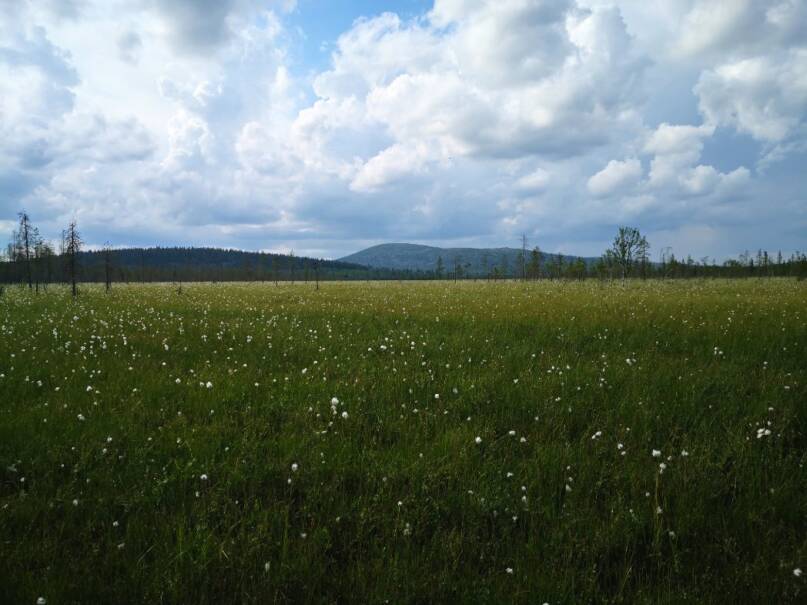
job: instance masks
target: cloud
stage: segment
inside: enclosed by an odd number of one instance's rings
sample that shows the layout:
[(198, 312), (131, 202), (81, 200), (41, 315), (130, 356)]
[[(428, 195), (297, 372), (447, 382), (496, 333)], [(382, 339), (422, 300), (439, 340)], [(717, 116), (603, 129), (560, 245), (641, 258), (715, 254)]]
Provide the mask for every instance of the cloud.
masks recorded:
[(203, 52), (216, 47), (228, 40), (231, 34), (231, 27), (229, 21), (236, 4), (236, 0), (155, 0), (156, 7), (163, 16), (170, 29), (172, 41), (179, 49)]
[[(774, 215), (760, 239), (795, 225), (804, 202), (803, 178), (795, 167), (807, 156), (805, 2), (798, 0), (715, 2), (699, 0), (641, 3), (624, 0), (437, 0), (419, 15), (359, 14), (331, 45), (332, 55), (307, 62), (323, 40), (307, 40), (309, 24), (297, 20), (294, 1), (88, 0), (77, 3), (5, 3), (0, 18), (0, 188), (10, 212), (24, 205), (46, 220), (42, 228), (58, 231), (64, 218), (77, 213), (90, 239), (137, 237), (139, 243), (189, 243), (340, 252), (388, 238), (474, 245), (512, 244), (522, 231), (547, 251), (561, 245), (569, 252), (597, 253), (618, 221), (631, 221), (665, 237), (694, 232), (707, 223), (722, 235), (697, 244), (728, 252), (731, 232), (765, 205)], [(728, 144), (742, 147), (742, 153), (724, 153)], [(795, 234), (788, 241), (805, 248)]]
[(122, 61), (133, 64), (137, 64), (142, 47), (142, 41), (139, 35), (135, 32), (131, 31), (127, 31), (120, 35), (117, 42), (119, 56)]
[(702, 73), (695, 88), (701, 111), (709, 123), (734, 128), (761, 141), (774, 143), (805, 134), (805, 120), (807, 116), (807, 47), (771, 56), (757, 57), (724, 64)]
[(518, 178), (515, 184), (517, 189), (526, 193), (536, 193), (545, 190), (551, 181), (551, 175), (547, 170), (540, 168), (536, 169), (536, 170)]
[(262, 2), (257, 0), (150, 0), (155, 10), (161, 17), (167, 28), (168, 38), (175, 49), (183, 52), (196, 53), (207, 53), (217, 50), (231, 42), (240, 33), (249, 28), (249, 24), (267, 11), (275, 9), (285, 12), (292, 12), (296, 7), (296, 0), (272, 0)]
[(696, 162), (700, 157), (703, 149), (704, 139), (711, 137), (714, 132), (714, 127), (705, 125), (699, 127), (688, 125), (672, 125), (663, 122), (649, 137), (644, 147), (645, 152), (653, 155), (649, 177), (649, 182), (653, 185), (659, 186), (672, 182), (677, 182), (682, 172)]
[(642, 169), (641, 162), (637, 159), (633, 158), (624, 161), (612, 160), (604, 168), (589, 179), (587, 184), (588, 190), (591, 194), (598, 197), (608, 195), (627, 185), (635, 183), (642, 175)]
[(428, 157), (429, 152), (425, 145), (413, 147), (400, 144), (396, 144), (387, 148), (372, 158), (363, 165), (350, 183), (350, 189), (359, 192), (373, 191), (402, 177), (422, 171)]
[(768, 52), (772, 48), (777, 48), (805, 41), (807, 17), (807, 4), (802, 0), (696, 0), (684, 16), (675, 50), (683, 55), (716, 59), (728, 57), (739, 57)]
[(741, 166), (729, 173), (721, 173), (712, 166), (699, 164), (705, 141), (714, 135), (716, 127), (708, 125), (697, 126), (687, 125), (672, 125), (663, 123), (648, 137), (643, 152), (652, 154), (651, 167), (646, 187), (659, 191), (663, 191), (668, 195), (675, 194), (683, 196), (706, 196), (712, 194), (723, 196), (734, 193), (751, 178), (748, 169)]

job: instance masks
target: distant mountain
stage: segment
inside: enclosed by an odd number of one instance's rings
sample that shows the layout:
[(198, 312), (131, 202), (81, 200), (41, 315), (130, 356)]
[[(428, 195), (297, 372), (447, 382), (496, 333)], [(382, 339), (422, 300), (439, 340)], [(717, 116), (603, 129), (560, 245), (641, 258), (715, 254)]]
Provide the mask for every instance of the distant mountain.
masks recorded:
[[(458, 262), (466, 275), (486, 275), (497, 266), (501, 273), (511, 275), (518, 273), (520, 249), (510, 248), (445, 248), (403, 243), (390, 243), (371, 247), (339, 259), (342, 262), (354, 263), (370, 267), (414, 271), (434, 271), (440, 257), (446, 273), (453, 272), (455, 266)], [(562, 258), (565, 265), (575, 262), (580, 258), (589, 266), (596, 262), (597, 258), (571, 256), (551, 253), (543, 253), (542, 264), (556, 263), (558, 258)]]

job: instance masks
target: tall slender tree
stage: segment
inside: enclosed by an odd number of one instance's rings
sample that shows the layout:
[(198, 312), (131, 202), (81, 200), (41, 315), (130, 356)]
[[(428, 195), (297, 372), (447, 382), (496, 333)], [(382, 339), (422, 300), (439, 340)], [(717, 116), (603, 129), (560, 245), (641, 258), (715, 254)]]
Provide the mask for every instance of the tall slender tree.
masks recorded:
[(38, 237), (38, 233), (35, 227), (31, 223), (29, 215), (24, 210), (18, 214), (19, 220), (19, 228), (15, 233), (14, 241), (16, 252), (17, 260), (24, 262), (26, 276), (29, 289), (33, 289), (33, 270), (32, 263), (35, 248)]
[(104, 256), (105, 287), (106, 292), (109, 292), (111, 288), (112, 278), (112, 249), (110, 243), (107, 241), (104, 246), (103, 252)]
[(80, 234), (77, 229), (77, 224), (74, 218), (69, 224), (67, 229), (63, 233), (63, 247), (66, 258), (68, 275), (71, 286), (71, 292), (74, 299), (77, 295), (77, 279), (78, 257), (83, 243)]

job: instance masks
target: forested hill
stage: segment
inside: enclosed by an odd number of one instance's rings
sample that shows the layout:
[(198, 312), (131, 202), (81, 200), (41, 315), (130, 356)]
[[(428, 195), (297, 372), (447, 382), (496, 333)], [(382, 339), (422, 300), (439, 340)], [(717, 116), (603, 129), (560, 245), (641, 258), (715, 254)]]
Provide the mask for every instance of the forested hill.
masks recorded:
[[(155, 247), (84, 251), (77, 254), (77, 278), (81, 281), (105, 281), (108, 273), (113, 282), (201, 281), (312, 281), (318, 278), (322, 280), (395, 279), (417, 277), (409, 272), (370, 268), (353, 263), (287, 255), (201, 247)], [(55, 282), (67, 280), (68, 262), (66, 256), (50, 255), (31, 260), (30, 272), (34, 282)], [(0, 263), (0, 282), (9, 283), (27, 281), (29, 269), (23, 260)]]
[[(374, 246), (340, 259), (341, 261), (356, 263), (370, 267), (417, 271), (435, 271), (440, 260), (446, 273), (453, 273), (458, 265), (464, 275), (488, 275), (495, 270), (504, 275), (520, 275), (522, 250), (514, 248), (445, 248), (403, 243), (391, 243)], [(559, 262), (566, 266), (573, 265), (580, 260), (587, 266), (593, 265), (598, 259), (557, 254), (541, 253), (541, 266), (547, 268)], [(531, 251), (527, 250), (527, 262), (530, 262)]]
[[(233, 280), (313, 280), (318, 272), (320, 279), (361, 279), (378, 276), (378, 272), (354, 263), (326, 260), (289, 255), (203, 247), (156, 247), (116, 249), (109, 251), (109, 258), (115, 280), (132, 281), (163, 281), (182, 280), (186, 281)], [(103, 280), (107, 259), (107, 252), (100, 250), (80, 252), (79, 262), (84, 280)]]

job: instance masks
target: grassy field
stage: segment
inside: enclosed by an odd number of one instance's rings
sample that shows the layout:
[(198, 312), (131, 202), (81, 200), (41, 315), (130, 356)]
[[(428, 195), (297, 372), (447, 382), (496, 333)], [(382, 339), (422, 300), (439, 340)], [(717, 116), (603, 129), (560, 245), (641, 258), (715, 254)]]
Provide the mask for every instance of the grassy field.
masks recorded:
[(804, 603), (807, 594), (807, 472), (807, 283), (780, 280), (627, 283), (326, 283), (317, 293), (311, 285), (186, 285), (181, 295), (168, 285), (83, 287), (77, 301), (55, 286), (39, 296), (11, 287), (0, 299), (0, 604), (127, 603), (722, 603)]

